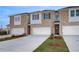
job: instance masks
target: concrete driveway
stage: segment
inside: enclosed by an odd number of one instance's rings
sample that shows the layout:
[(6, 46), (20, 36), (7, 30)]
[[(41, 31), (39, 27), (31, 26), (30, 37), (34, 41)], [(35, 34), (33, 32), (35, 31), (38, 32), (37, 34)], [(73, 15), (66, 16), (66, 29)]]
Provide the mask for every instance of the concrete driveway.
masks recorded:
[(79, 52), (79, 35), (69, 35), (67, 36), (63, 36), (66, 43), (68, 47), (71, 52)]
[(49, 36), (50, 35), (30, 35), (28, 36), (16, 39), (6, 41), (2, 42), (0, 42), (0, 51), (3, 52), (25, 52), (23, 51), (28, 52), (32, 52), (34, 50), (46, 40)]

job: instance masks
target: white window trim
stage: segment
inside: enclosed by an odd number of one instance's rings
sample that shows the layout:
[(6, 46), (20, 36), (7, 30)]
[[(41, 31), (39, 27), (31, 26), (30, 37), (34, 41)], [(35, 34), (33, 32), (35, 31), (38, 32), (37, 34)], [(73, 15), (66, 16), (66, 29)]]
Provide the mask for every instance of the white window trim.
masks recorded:
[(75, 10), (77, 9), (69, 9), (69, 17), (71, 17), (71, 10), (74, 10), (75, 11), (75, 15), (72, 17), (76, 16), (76, 11)]
[[(21, 25), (21, 15), (16, 15), (18, 16), (14, 16), (14, 25)], [(20, 17), (20, 19), (17, 23), (16, 21), (16, 17)]]
[[(47, 13), (43, 13), (43, 19), (47, 20), (50, 19), (51, 19), (51, 13), (49, 12)], [(49, 14), (50, 14), (50, 15), (49, 16)]]
[[(34, 13), (30, 15), (30, 23), (33, 24), (41, 24), (41, 18), (42, 20), (41, 16), (42, 17), (41, 13)], [(34, 14), (39, 14), (39, 19), (37, 20), (32, 20), (32, 15)]]
[[(76, 14), (76, 10), (79, 10), (79, 9), (76, 9), (75, 12)], [(79, 17), (79, 16), (75, 16), (78, 17)]]
[[(32, 16), (33, 18), (33, 15), (39, 15), (39, 13), (34, 13), (36, 14), (32, 14)], [(32, 18), (32, 20), (40, 20), (38, 19), (34, 19)]]
[[(79, 17), (79, 16), (76, 16), (76, 10), (78, 10), (79, 8), (73, 8), (69, 9), (69, 22), (78, 22), (79, 20), (78, 21)], [(70, 12), (71, 14), (71, 10), (74, 10), (75, 12), (75, 14), (72, 18), (71, 16)]]

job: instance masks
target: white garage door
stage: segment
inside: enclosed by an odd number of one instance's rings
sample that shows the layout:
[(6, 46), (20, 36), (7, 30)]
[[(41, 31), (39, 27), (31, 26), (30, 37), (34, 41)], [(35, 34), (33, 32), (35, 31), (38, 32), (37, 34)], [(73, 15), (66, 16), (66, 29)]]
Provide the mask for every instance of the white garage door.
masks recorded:
[(24, 34), (24, 28), (14, 28), (11, 30), (11, 34), (14, 35), (20, 35)]
[(35, 35), (50, 35), (51, 33), (51, 28), (49, 27), (34, 27), (32, 30), (32, 34)]
[(79, 26), (64, 26), (63, 29), (63, 35), (79, 35)]

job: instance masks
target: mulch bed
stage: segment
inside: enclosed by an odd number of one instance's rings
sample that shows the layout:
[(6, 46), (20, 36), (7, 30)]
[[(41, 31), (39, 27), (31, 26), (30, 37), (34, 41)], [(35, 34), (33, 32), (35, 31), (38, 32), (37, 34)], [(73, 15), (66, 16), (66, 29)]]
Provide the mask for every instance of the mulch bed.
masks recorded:
[(54, 39), (64, 39), (60, 36), (55, 36)]
[(10, 40), (22, 37), (26, 36), (24, 35), (20, 35), (18, 36), (14, 36), (1, 39), (0, 38), (0, 42), (3, 41)]
[(51, 40), (55, 39), (56, 40), (60, 40), (64, 39), (60, 36), (50, 36), (49, 39)]
[[(61, 40), (64, 39), (60, 36), (50, 36), (49, 39), (52, 40)], [(53, 44), (49, 44), (50, 46), (55, 47), (63, 47), (64, 45), (60, 43), (55, 43)]]
[(57, 43), (53, 44), (50, 44), (51, 47), (63, 47), (65, 45), (62, 44)]

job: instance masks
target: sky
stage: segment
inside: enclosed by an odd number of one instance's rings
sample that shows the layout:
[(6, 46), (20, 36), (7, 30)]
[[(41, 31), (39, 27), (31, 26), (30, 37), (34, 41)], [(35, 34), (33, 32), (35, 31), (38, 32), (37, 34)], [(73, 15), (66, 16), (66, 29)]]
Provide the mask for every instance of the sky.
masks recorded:
[(6, 28), (6, 25), (9, 24), (9, 17), (8, 16), (17, 14), (26, 12), (30, 12), (44, 10), (57, 10), (65, 7), (63, 6), (0, 6), (0, 29), (2, 25), (3, 28)]

